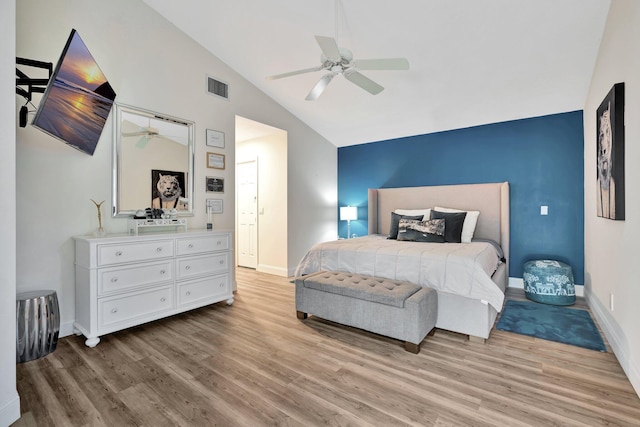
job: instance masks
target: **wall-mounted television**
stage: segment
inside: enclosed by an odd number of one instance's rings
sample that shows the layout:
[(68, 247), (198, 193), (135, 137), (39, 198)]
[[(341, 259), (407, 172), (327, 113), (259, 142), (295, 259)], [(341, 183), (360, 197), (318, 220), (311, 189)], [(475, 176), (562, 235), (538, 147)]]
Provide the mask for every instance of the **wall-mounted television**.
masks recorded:
[(89, 155), (93, 155), (116, 96), (114, 91), (91, 54), (75, 29), (73, 29), (62, 52), (60, 59), (44, 93), (32, 123), (36, 127), (48, 134)]

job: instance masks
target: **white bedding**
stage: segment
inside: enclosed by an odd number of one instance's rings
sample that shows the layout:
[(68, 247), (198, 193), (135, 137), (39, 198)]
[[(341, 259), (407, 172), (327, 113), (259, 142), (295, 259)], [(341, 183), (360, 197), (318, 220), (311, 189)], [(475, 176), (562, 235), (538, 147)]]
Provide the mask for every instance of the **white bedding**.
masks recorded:
[(441, 291), (486, 301), (500, 313), (505, 293), (490, 279), (500, 262), (496, 249), (489, 243), (484, 242), (462, 243), (428, 243), (391, 240), (382, 235), (371, 235), (362, 237), (321, 243), (311, 248), (296, 267), (295, 277), (323, 270), (343, 271), (398, 280), (404, 280)]

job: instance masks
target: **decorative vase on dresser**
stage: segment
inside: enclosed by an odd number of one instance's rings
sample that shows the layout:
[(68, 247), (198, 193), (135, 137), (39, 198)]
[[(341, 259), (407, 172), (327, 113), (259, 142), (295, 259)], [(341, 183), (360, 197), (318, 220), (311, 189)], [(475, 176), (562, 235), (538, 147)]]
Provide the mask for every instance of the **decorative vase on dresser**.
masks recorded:
[(225, 300), (228, 305), (233, 304), (232, 232), (222, 230), (203, 230), (156, 234), (91, 236), (75, 236), (75, 269), (76, 273), (75, 294), (76, 319), (74, 326), (76, 333), (85, 335), (87, 346), (94, 347), (101, 341), (99, 336)]

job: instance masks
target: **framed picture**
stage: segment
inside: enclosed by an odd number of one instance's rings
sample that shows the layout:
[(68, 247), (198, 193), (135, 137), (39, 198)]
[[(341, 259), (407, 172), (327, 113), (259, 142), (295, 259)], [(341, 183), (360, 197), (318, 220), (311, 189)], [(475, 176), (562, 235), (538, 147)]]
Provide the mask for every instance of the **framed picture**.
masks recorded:
[(206, 177), (206, 191), (208, 192), (212, 192), (223, 193), (224, 191), (224, 180), (223, 178), (215, 177)]
[(208, 152), (207, 155), (207, 168), (221, 169), (225, 169), (225, 156), (222, 154)]
[(221, 199), (207, 199), (206, 202), (207, 213), (222, 214), (223, 212), (223, 200)]
[(206, 129), (206, 145), (211, 147), (224, 148), (225, 146), (225, 134), (222, 132), (210, 129)]
[(616, 83), (597, 109), (597, 125), (596, 160), (597, 164), (596, 191), (597, 216), (615, 220), (625, 220), (624, 159), (624, 83)]
[(185, 190), (185, 172), (181, 172), (151, 169), (151, 207), (157, 209), (165, 209), (188, 210), (187, 200), (184, 198)]

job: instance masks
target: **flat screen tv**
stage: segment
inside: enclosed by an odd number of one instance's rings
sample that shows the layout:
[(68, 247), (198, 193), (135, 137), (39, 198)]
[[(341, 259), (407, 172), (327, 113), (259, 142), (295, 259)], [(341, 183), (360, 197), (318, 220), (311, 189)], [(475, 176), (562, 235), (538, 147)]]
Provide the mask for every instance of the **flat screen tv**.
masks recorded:
[(32, 124), (39, 129), (77, 149), (88, 154), (93, 155), (116, 96), (114, 91), (75, 29), (73, 28), (42, 98)]

